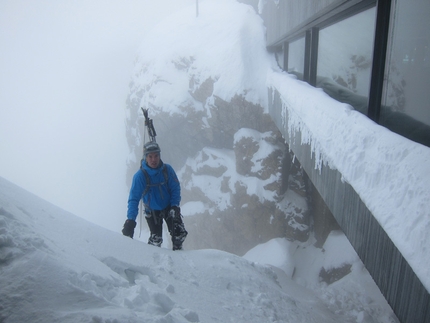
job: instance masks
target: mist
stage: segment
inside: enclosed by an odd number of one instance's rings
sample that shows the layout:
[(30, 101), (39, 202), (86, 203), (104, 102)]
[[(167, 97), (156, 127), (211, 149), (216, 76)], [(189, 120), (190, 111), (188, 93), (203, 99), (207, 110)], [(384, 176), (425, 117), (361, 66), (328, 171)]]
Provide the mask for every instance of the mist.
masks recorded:
[(129, 153), (125, 136), (125, 103), (134, 60), (142, 38), (153, 26), (167, 15), (185, 6), (196, 4), (194, 0), (152, 0), (100, 1), (0, 0), (0, 134), (0, 176), (18, 185), (40, 197), (74, 214), (113, 231), (120, 231), (125, 218), (128, 193), (125, 180), (126, 172), (126, 160)]

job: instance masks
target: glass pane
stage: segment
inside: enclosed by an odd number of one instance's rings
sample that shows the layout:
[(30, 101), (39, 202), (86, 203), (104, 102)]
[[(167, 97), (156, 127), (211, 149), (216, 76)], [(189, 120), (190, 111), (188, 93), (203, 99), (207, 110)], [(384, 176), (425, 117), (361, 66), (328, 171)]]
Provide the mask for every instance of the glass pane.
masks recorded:
[(430, 1), (414, 0), (398, 0), (393, 2), (393, 9), (391, 23), (390, 39), (387, 56), (385, 81), (380, 118), (380, 123), (393, 131), (430, 147), (430, 52), (429, 48), (430, 42)]
[(305, 39), (304, 37), (289, 43), (288, 60), (288, 71), (289, 73), (297, 75), (299, 79), (303, 80), (304, 68), (305, 46)]
[(284, 47), (282, 46), (280, 46), (276, 48), (276, 52), (275, 53), (276, 59), (279, 66), (282, 70), (285, 70), (284, 65)]
[(373, 53), (373, 47), (376, 17), (376, 9), (372, 8), (320, 30), (319, 37), (319, 44), (317, 70), (317, 87), (321, 88), (328, 94), (336, 100), (350, 104), (357, 110), (367, 115), (368, 95), (370, 86), (370, 82)]

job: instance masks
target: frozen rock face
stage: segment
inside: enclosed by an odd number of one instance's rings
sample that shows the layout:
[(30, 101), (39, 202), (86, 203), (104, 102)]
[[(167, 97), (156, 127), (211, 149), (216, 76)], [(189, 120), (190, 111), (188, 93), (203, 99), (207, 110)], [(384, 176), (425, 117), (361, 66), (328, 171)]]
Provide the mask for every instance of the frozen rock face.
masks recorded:
[[(182, 185), (183, 211), (189, 232), (187, 245), (196, 248), (217, 248), (241, 255), (256, 245), (278, 237), (286, 237), (291, 240), (307, 241), (309, 234), (309, 214), (305, 188), (297, 183), (303, 183), (303, 176), (297, 163), (291, 163), (291, 155), (285, 154), (286, 148), (278, 132), (261, 133), (250, 128), (243, 128), (238, 130), (234, 136), (234, 149), (224, 148), (220, 149), (206, 148), (199, 152), (195, 158), (189, 159), (179, 173)], [(288, 166), (288, 172), (282, 172)]]
[[(183, 166), (187, 158), (194, 156), (198, 151), (205, 147), (224, 148), (232, 149), (235, 132), (242, 128), (250, 128), (261, 132), (270, 131), (279, 132), (268, 114), (264, 113), (264, 109), (260, 106), (247, 101), (242, 96), (234, 96), (231, 101), (227, 102), (212, 94), (206, 92), (204, 100), (201, 94), (207, 90), (202, 90), (194, 84), (189, 90), (192, 95), (199, 92), (200, 99), (204, 101), (207, 109), (199, 109), (194, 105), (181, 106), (178, 113), (165, 112), (162, 107), (152, 106), (149, 111), (150, 116), (153, 120), (157, 134), (157, 141), (161, 147), (163, 160), (178, 169)], [(127, 102), (127, 111), (129, 111), (126, 122), (126, 132), (130, 153), (128, 161), (129, 165), (129, 172), (127, 178), (129, 185), (133, 174), (138, 167), (142, 154), (142, 149), (145, 136), (149, 138), (144, 131), (144, 120), (139, 104), (139, 88), (129, 95)], [(207, 82), (203, 81), (202, 87), (206, 86)]]

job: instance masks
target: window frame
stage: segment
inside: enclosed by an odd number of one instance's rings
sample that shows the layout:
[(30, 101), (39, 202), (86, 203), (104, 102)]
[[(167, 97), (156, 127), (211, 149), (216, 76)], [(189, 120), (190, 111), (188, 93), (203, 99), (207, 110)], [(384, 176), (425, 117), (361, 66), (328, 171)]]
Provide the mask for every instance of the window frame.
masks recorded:
[[(376, 7), (376, 20), (372, 61), (370, 85), (368, 96), (368, 104), (367, 117), (378, 123), (380, 114), (384, 83), (384, 76), (391, 15), (391, 4), (392, 0), (351, 0), (343, 3), (335, 8), (331, 8), (311, 20), (296, 28), (290, 33), (274, 44), (267, 47), (269, 51), (279, 47), (282, 43), (283, 48), (288, 48), (289, 43), (305, 36), (304, 75), (304, 81), (308, 82), (312, 87), (316, 85), (319, 31), (324, 28), (351, 17), (371, 8)], [(288, 51), (284, 53), (284, 70), (288, 71)]]

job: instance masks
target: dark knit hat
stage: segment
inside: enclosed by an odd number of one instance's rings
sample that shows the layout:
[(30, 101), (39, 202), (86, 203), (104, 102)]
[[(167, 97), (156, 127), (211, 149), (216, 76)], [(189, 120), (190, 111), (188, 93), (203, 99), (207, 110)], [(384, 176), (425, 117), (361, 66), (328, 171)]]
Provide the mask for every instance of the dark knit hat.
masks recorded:
[(160, 153), (161, 151), (159, 146), (156, 142), (153, 141), (145, 143), (143, 151), (145, 159), (149, 153), (153, 153), (155, 152)]

